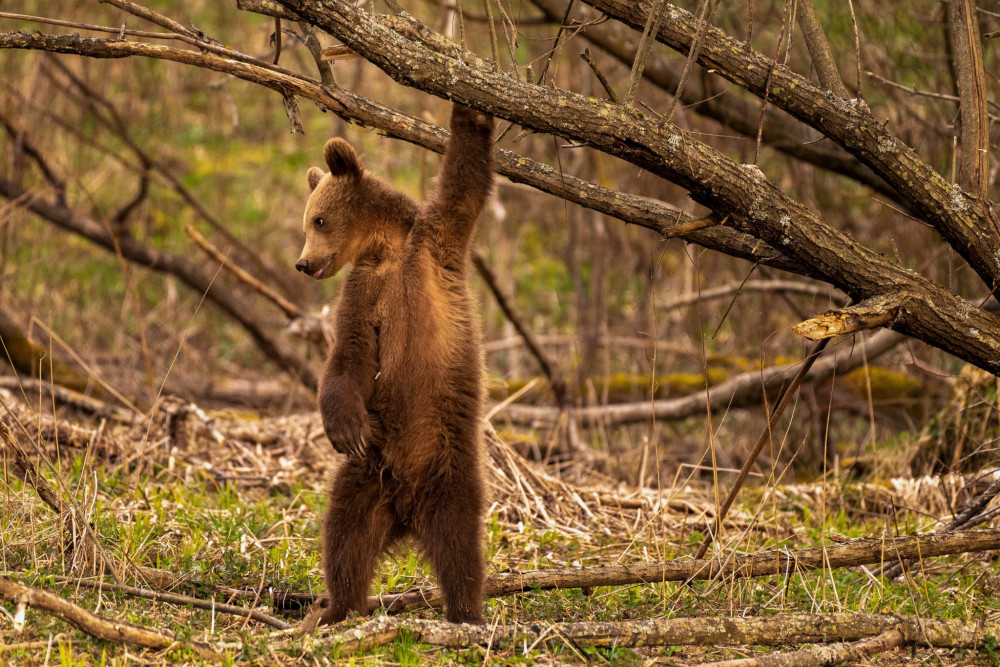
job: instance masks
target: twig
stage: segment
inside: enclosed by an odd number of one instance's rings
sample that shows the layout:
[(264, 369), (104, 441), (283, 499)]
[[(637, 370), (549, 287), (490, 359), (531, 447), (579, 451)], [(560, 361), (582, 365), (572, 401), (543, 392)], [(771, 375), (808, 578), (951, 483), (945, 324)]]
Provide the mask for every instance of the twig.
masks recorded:
[[(987, 489), (969, 501), (963, 509), (950, 522), (930, 535), (952, 533), (962, 529), (971, 527), (980, 523), (991, 513), (982, 511), (1000, 494), (1000, 477), (996, 477)], [(891, 580), (899, 576), (903, 570), (903, 566), (898, 560), (883, 567), (881, 575)]]
[(156, 39), (188, 41), (181, 35), (173, 33), (133, 30), (110, 27), (62, 20), (45, 17), (4, 12), (0, 12), (0, 18), (28, 21), (32, 22), (86, 30), (91, 31), (146, 38)]
[(472, 258), (473, 264), (491, 292), (503, 312), (522, 338), (526, 346), (541, 368), (555, 396), (560, 408), (565, 408), (568, 401), (566, 383), (556, 372), (554, 366), (545, 353), (537, 343), (532, 333), (525, 325), (515, 309), (511, 301), (500, 287), (497, 278), (480, 252), (472, 251)]
[(278, 66), (282, 47), (281, 24), (281, 19), (277, 17), (274, 17), (274, 32), (272, 36), (274, 47), (274, 55), (271, 63)]
[(49, 396), (57, 402), (99, 417), (108, 417), (123, 423), (134, 423), (139, 416), (130, 410), (109, 404), (91, 396), (86, 395), (69, 388), (43, 380), (37, 380), (26, 377), (0, 376), (0, 387), (16, 391), (39, 393)]
[(717, 513), (715, 523), (715, 530), (709, 533), (705, 538), (696, 554), (696, 558), (701, 558), (721, 531), (722, 523), (763, 448), (770, 440), (779, 418), (796, 394), (798, 389), (828, 343), (830, 339), (826, 338), (816, 343), (809, 351), (803, 364), (791, 382), (780, 390), (776, 406), (773, 410), (768, 422), (748, 456), (728, 495)]
[[(250, 261), (258, 272), (273, 282), (278, 282), (278, 277), (275, 271), (269, 266), (245, 243), (239, 239), (186, 187), (165, 162), (144, 149), (132, 135), (126, 122), (112, 102), (90, 86), (71, 69), (58, 59), (54, 58), (49, 60), (83, 95), (85, 103), (90, 107), (98, 121), (116, 133), (135, 155), (141, 164), (156, 171), (169, 185), (201, 218), (226, 239), (228, 243), (238, 250), (241, 261)], [(107, 116), (99, 111), (103, 109)]]
[(576, 0), (570, 0), (568, 3), (552, 46), (547, 54), (546, 59), (537, 80), (537, 85), (544, 85), (544, 80), (548, 69), (554, 55), (561, 43), (562, 37), (566, 29), (568, 21)]
[[(576, 435), (572, 412), (573, 406), (565, 380), (557, 372), (554, 366), (517, 313), (511, 301), (504, 293), (484, 257), (478, 251), (472, 251), (473, 263), (507, 318), (511, 322), (542, 369), (556, 399), (560, 414), (557, 424), (557, 432), (565, 434), (569, 450), (574, 457), (586, 461), (592, 459), (593, 455), (592, 451), (580, 442)], [(565, 424), (565, 430), (558, 427)]]
[(696, 303), (733, 296), (738, 293), (759, 292), (767, 293), (776, 292), (796, 293), (823, 298), (832, 299), (843, 296), (836, 289), (825, 285), (787, 280), (750, 280), (745, 282), (732, 283), (713, 288), (687, 294), (683, 294), (663, 303), (657, 304), (658, 308), (667, 311), (685, 307)]
[(286, 314), (289, 319), (293, 319), (304, 316), (302, 310), (297, 306), (286, 299), (272, 288), (264, 284), (248, 272), (233, 262), (217, 248), (213, 245), (192, 226), (188, 225), (184, 231), (200, 248), (230, 272), (235, 277), (272, 302)]
[(580, 56), (590, 67), (601, 84), (609, 98), (614, 103), (618, 103), (620, 99), (613, 87), (604, 74), (593, 59), (589, 47)]
[[(718, 6), (719, 0), (703, 0), (702, 12), (699, 18), (698, 30), (694, 38), (678, 83), (668, 109), (664, 114), (661, 122), (666, 123), (671, 122), (679, 101), (683, 98), (683, 92), (699, 53), (704, 36)], [(658, 26), (653, 32), (654, 39), (658, 31)]]
[(620, 103), (626, 106), (632, 106), (635, 96), (649, 53), (658, 33), (660, 24), (668, 4), (665, 0), (654, 0), (655, 4), (651, 6), (647, 21), (633, 61), (626, 93)]
[(55, 582), (70, 584), (77, 587), (100, 591), (112, 591), (119, 592), (132, 596), (154, 601), (187, 606), (200, 609), (252, 619), (280, 630), (289, 630), (295, 626), (260, 611), (180, 594), (160, 591), (144, 588), (62, 576), (50, 576)]
[(869, 656), (894, 649), (904, 644), (907, 639), (899, 628), (890, 628), (876, 636), (849, 643), (837, 643), (826, 646), (814, 646), (802, 650), (751, 658), (705, 663), (699, 667), (817, 667), (864, 660)]
[(176, 646), (186, 646), (203, 658), (219, 658), (223, 657), (207, 645), (200, 642), (186, 642), (174, 634), (121, 621), (107, 619), (48, 592), (34, 587), (16, 583), (0, 576), (0, 598), (14, 603), (25, 603), (37, 609), (53, 615), (94, 637), (113, 643), (132, 645), (158, 650), (167, 649)]

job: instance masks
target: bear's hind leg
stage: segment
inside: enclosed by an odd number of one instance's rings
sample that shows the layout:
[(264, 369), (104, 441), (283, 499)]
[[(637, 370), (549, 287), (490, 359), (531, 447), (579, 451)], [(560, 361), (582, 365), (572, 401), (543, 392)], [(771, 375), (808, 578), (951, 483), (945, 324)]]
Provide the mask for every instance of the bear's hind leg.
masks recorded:
[(335, 477), (330, 492), (329, 503), (323, 526), (323, 563), (328, 594), (327, 605), (320, 619), (321, 624), (335, 623), (345, 619), (350, 610), (368, 614), (368, 595), (374, 572), (375, 559), (385, 550), (394, 533), (395, 519), (390, 509), (386, 492), (382, 488), (378, 477), (366, 461), (348, 460)]
[(467, 470), (462, 474), (441, 474), (421, 491), (414, 525), (416, 536), (438, 579), (444, 593), (446, 606), (446, 619), (451, 622), (483, 624), (482, 601), (485, 574), (483, 496), (480, 480)]

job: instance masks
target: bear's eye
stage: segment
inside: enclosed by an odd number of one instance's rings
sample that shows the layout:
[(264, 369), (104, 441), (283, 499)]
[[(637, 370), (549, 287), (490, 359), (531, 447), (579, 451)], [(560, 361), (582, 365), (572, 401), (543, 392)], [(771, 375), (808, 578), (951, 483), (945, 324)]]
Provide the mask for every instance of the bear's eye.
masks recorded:
[(325, 223), (325, 221), (322, 217), (318, 217), (314, 219), (313, 223), (316, 228), (320, 228), (324, 227)]

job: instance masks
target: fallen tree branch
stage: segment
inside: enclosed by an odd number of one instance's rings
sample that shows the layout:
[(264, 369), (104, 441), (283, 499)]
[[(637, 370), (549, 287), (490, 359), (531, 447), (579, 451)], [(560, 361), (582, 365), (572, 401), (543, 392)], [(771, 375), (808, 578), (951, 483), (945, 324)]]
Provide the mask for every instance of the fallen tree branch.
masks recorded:
[(150, 649), (161, 650), (178, 646), (186, 646), (203, 658), (221, 658), (222, 656), (203, 643), (194, 641), (188, 642), (178, 638), (175, 634), (136, 625), (123, 621), (111, 620), (93, 613), (58, 596), (37, 588), (17, 583), (5, 578), (0, 577), (0, 598), (17, 604), (25, 604), (53, 615), (92, 636), (112, 643), (132, 645)]
[(825, 614), (783, 614), (772, 617), (703, 617), (607, 622), (592, 622), (494, 626), (459, 624), (428, 620), (381, 617), (326, 638), (316, 638), (315, 643), (338, 646), (344, 655), (390, 643), (403, 633), (420, 643), (458, 648), (480, 645), (502, 648), (524, 643), (529, 644), (549, 636), (556, 641), (570, 640), (583, 645), (601, 647), (640, 647), (674, 645), (730, 646), (743, 645), (777, 645), (860, 640), (898, 629), (906, 643), (937, 647), (974, 649), (984, 646), (988, 635), (998, 636), (1000, 623), (928, 619), (890, 615), (843, 613)]
[[(713, 580), (720, 577), (749, 578), (825, 569), (870, 565), (907, 558), (927, 558), (961, 553), (1000, 550), (1000, 529), (906, 537), (859, 539), (844, 543), (796, 550), (773, 550), (723, 559), (697, 559), (502, 573), (491, 574), (487, 579), (485, 593), (489, 598), (540, 590), (645, 584), (675, 581)], [(370, 611), (383, 607), (391, 614), (415, 609), (441, 607), (444, 595), (439, 587), (369, 597)], [(302, 593), (285, 593), (275, 596), (275, 607), (305, 606), (315, 601), (318, 597)]]
[[(770, 396), (797, 373), (800, 364), (796, 363), (743, 373), (706, 390), (679, 398), (579, 408), (574, 411), (576, 417), (587, 422), (598, 422), (610, 425), (620, 425), (644, 422), (654, 418), (658, 421), (677, 420), (705, 413), (707, 406), (714, 411), (758, 405), (766, 394)], [(852, 344), (842, 343), (843, 347), (820, 358), (806, 376), (805, 381), (814, 382), (826, 379), (835, 373), (839, 376), (880, 356), (905, 340), (902, 335), (886, 330)], [(511, 404), (498, 413), (514, 424), (543, 425), (552, 423), (558, 416), (558, 411), (551, 407)], [(858, 346), (864, 346), (864, 353), (859, 350)]]
[(293, 629), (292, 625), (261, 611), (175, 593), (154, 590), (146, 588), (129, 586), (64, 576), (48, 576), (56, 582), (69, 584), (76, 587), (100, 591), (113, 591), (153, 601), (186, 606), (251, 619), (281, 630)]
[(705, 663), (699, 667), (817, 667), (864, 660), (869, 656), (891, 650), (903, 645), (906, 641), (906, 635), (898, 628), (890, 628), (876, 636), (849, 643), (837, 643), (826, 646), (814, 646), (802, 650), (750, 658)]
[(124, 423), (133, 423), (140, 415), (127, 409), (106, 403), (98, 399), (81, 393), (72, 389), (46, 381), (24, 377), (10, 376), (0, 376), (0, 387), (25, 394), (29, 392), (52, 398), (56, 402), (99, 417), (108, 417)]
[[(315, 389), (317, 382), (315, 374), (310, 365), (286, 349), (278, 339), (262, 328), (259, 316), (247, 307), (243, 299), (213, 283), (212, 276), (183, 257), (148, 247), (128, 235), (114, 235), (104, 226), (57, 201), (47, 201), (38, 196), (29, 196), (25, 205), (31, 212), (66, 230), (83, 237), (110, 252), (119, 253), (125, 259), (153, 270), (174, 275), (192, 289), (200, 293), (240, 324), (252, 338), (262, 353), (309, 388)], [(21, 188), (8, 179), (0, 177), (0, 196), (13, 200), (24, 194)]]

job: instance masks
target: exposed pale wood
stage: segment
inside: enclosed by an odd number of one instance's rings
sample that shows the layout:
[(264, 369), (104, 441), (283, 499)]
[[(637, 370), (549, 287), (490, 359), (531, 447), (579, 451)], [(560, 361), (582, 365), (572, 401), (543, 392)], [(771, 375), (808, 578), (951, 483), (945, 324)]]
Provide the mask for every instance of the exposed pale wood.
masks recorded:
[(895, 320), (900, 309), (905, 301), (905, 296), (900, 294), (891, 294), (870, 300), (845, 308), (833, 310), (799, 323), (793, 327), (793, 331), (812, 340), (821, 340), (871, 329), (888, 326)]

